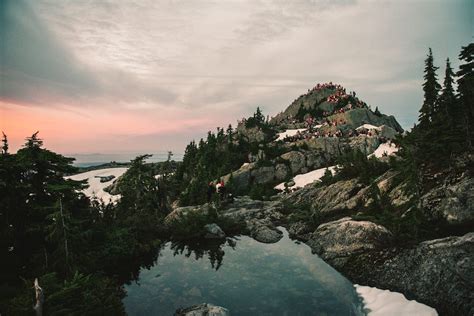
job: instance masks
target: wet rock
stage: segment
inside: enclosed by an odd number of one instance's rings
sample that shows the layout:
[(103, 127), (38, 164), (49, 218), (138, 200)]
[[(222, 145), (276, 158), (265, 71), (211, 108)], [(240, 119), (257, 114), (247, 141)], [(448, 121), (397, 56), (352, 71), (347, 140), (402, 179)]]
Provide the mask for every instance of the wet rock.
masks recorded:
[(250, 231), (250, 236), (256, 240), (263, 243), (275, 243), (279, 241), (283, 237), (283, 233), (274, 226), (269, 222), (264, 220), (253, 220), (248, 222), (248, 226)]
[(226, 236), (224, 232), (217, 224), (213, 223), (212, 223), (204, 226), (206, 232), (205, 237), (205, 238), (212, 239), (221, 239), (226, 237), (224, 236)]
[(194, 305), (190, 307), (186, 308), (181, 308), (176, 311), (174, 315), (177, 316), (230, 316), (229, 310), (225, 308), (211, 304), (205, 303), (202, 304)]

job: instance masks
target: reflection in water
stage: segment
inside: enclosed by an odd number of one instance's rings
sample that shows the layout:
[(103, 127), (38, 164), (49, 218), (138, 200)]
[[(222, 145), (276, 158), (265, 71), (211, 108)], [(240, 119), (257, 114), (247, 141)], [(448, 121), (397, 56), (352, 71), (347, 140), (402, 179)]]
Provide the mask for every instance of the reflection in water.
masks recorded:
[(155, 265), (140, 272), (139, 282), (126, 286), (127, 296), (124, 301), (128, 315), (172, 315), (177, 308), (189, 306), (205, 302), (225, 307), (230, 310), (232, 315), (358, 315), (361, 308), (361, 303), (351, 283), (318, 257), (312, 254), (308, 246), (296, 243), (289, 239), (286, 230), (284, 236), (277, 244), (266, 244), (260, 243), (251, 238), (243, 236), (220, 243), (215, 241), (207, 242), (184, 243), (170, 242), (164, 246)]
[(170, 243), (169, 247), (173, 252), (173, 256), (183, 255), (188, 259), (193, 253), (196, 260), (202, 259), (206, 254), (213, 269), (217, 270), (221, 267), (223, 259), (225, 253), (222, 247), (227, 244), (231, 249), (234, 249), (236, 243), (234, 239), (229, 238), (225, 241), (219, 240), (207, 240), (195, 242), (190, 242), (174, 241)]

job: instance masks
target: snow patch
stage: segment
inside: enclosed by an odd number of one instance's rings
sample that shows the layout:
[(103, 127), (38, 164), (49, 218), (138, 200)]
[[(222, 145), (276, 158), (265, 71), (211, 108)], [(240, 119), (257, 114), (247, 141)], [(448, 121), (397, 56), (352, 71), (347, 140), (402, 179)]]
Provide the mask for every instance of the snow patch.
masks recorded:
[[(90, 171), (66, 177), (65, 178), (77, 181), (86, 180), (89, 186), (87, 189), (83, 190), (83, 193), (87, 196), (91, 198), (95, 197), (101, 201), (106, 204), (113, 203), (120, 199), (120, 195), (112, 195), (104, 191), (103, 189), (110, 185), (126, 172), (128, 168), (108, 168), (106, 169), (102, 169)], [(114, 175), (115, 179), (112, 181), (101, 183), (99, 177), (105, 177), (105, 176)]]
[(364, 124), (355, 129), (357, 130), (361, 129), (374, 130), (380, 130), (380, 127), (375, 126), (370, 124)]
[(287, 137), (293, 136), (297, 134), (299, 132), (301, 133), (307, 130), (306, 128), (301, 128), (303, 129), (290, 129), (285, 131), (278, 134), (278, 139), (277, 137), (276, 141), (283, 140)]
[[(304, 187), (305, 186), (316, 181), (320, 181), (320, 179), (324, 176), (326, 169), (329, 169), (334, 175), (335, 171), (335, 166), (329, 166), (331, 167), (317, 169), (304, 174), (300, 174), (294, 177), (293, 180), (296, 184), (288, 188), (291, 190)], [(285, 182), (283, 182), (274, 187), (276, 189), (281, 191), (285, 190)]]
[(369, 158), (373, 156), (380, 158), (385, 154), (389, 156), (394, 154), (399, 151), (395, 144), (386, 142), (388, 143), (383, 143), (379, 145), (379, 146), (372, 154), (368, 155)]
[(366, 286), (354, 285), (357, 292), (362, 298), (366, 309), (368, 309), (368, 316), (401, 316), (406, 315), (429, 316), (437, 316), (438, 314), (435, 309), (423, 304), (417, 302), (413, 300), (407, 300), (403, 294)]

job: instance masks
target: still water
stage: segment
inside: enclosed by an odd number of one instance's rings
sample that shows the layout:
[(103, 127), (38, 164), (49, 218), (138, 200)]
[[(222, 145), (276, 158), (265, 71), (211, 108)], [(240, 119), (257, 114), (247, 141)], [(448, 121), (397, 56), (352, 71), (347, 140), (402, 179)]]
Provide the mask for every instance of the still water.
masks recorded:
[(157, 262), (149, 269), (141, 269), (138, 281), (125, 286), (127, 296), (123, 299), (128, 315), (173, 315), (176, 309), (202, 303), (209, 303), (227, 308), (232, 315), (362, 315), (362, 304), (351, 283), (317, 256), (312, 254), (310, 249), (307, 245), (292, 241), (284, 229), (280, 228), (285, 236), (276, 244), (264, 244), (246, 236), (229, 239), (224, 244), (206, 243), (197, 244), (167, 243), (160, 251)]

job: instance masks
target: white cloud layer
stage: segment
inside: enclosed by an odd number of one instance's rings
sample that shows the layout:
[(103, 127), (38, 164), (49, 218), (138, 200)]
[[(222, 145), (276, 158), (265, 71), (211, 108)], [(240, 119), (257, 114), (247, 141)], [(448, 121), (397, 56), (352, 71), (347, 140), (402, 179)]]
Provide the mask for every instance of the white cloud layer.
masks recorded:
[(318, 82), (338, 82), (355, 91), (367, 102), (387, 113), (396, 115), (404, 127), (409, 127), (415, 122), (422, 99), (421, 87), (423, 63), (428, 47), (433, 47), (437, 65), (444, 66), (445, 57), (450, 57), (456, 67), (459, 48), (472, 40), (472, 2), (468, 0), (442, 1), (374, 1), (284, 0), (164, 1), (143, 0), (117, 1), (73, 1), (40, 0), (32, 2), (6, 1), (2, 8), (13, 26), (3, 31), (10, 40), (10, 52), (2, 60), (2, 96), (44, 106), (60, 99), (61, 104), (90, 112), (99, 107), (156, 117), (158, 123), (161, 117), (171, 117), (176, 113), (186, 119), (196, 119), (210, 113), (216, 116), (215, 122), (206, 122), (202, 129), (227, 124), (251, 113), (258, 104), (271, 116), (282, 110), (296, 97)]

